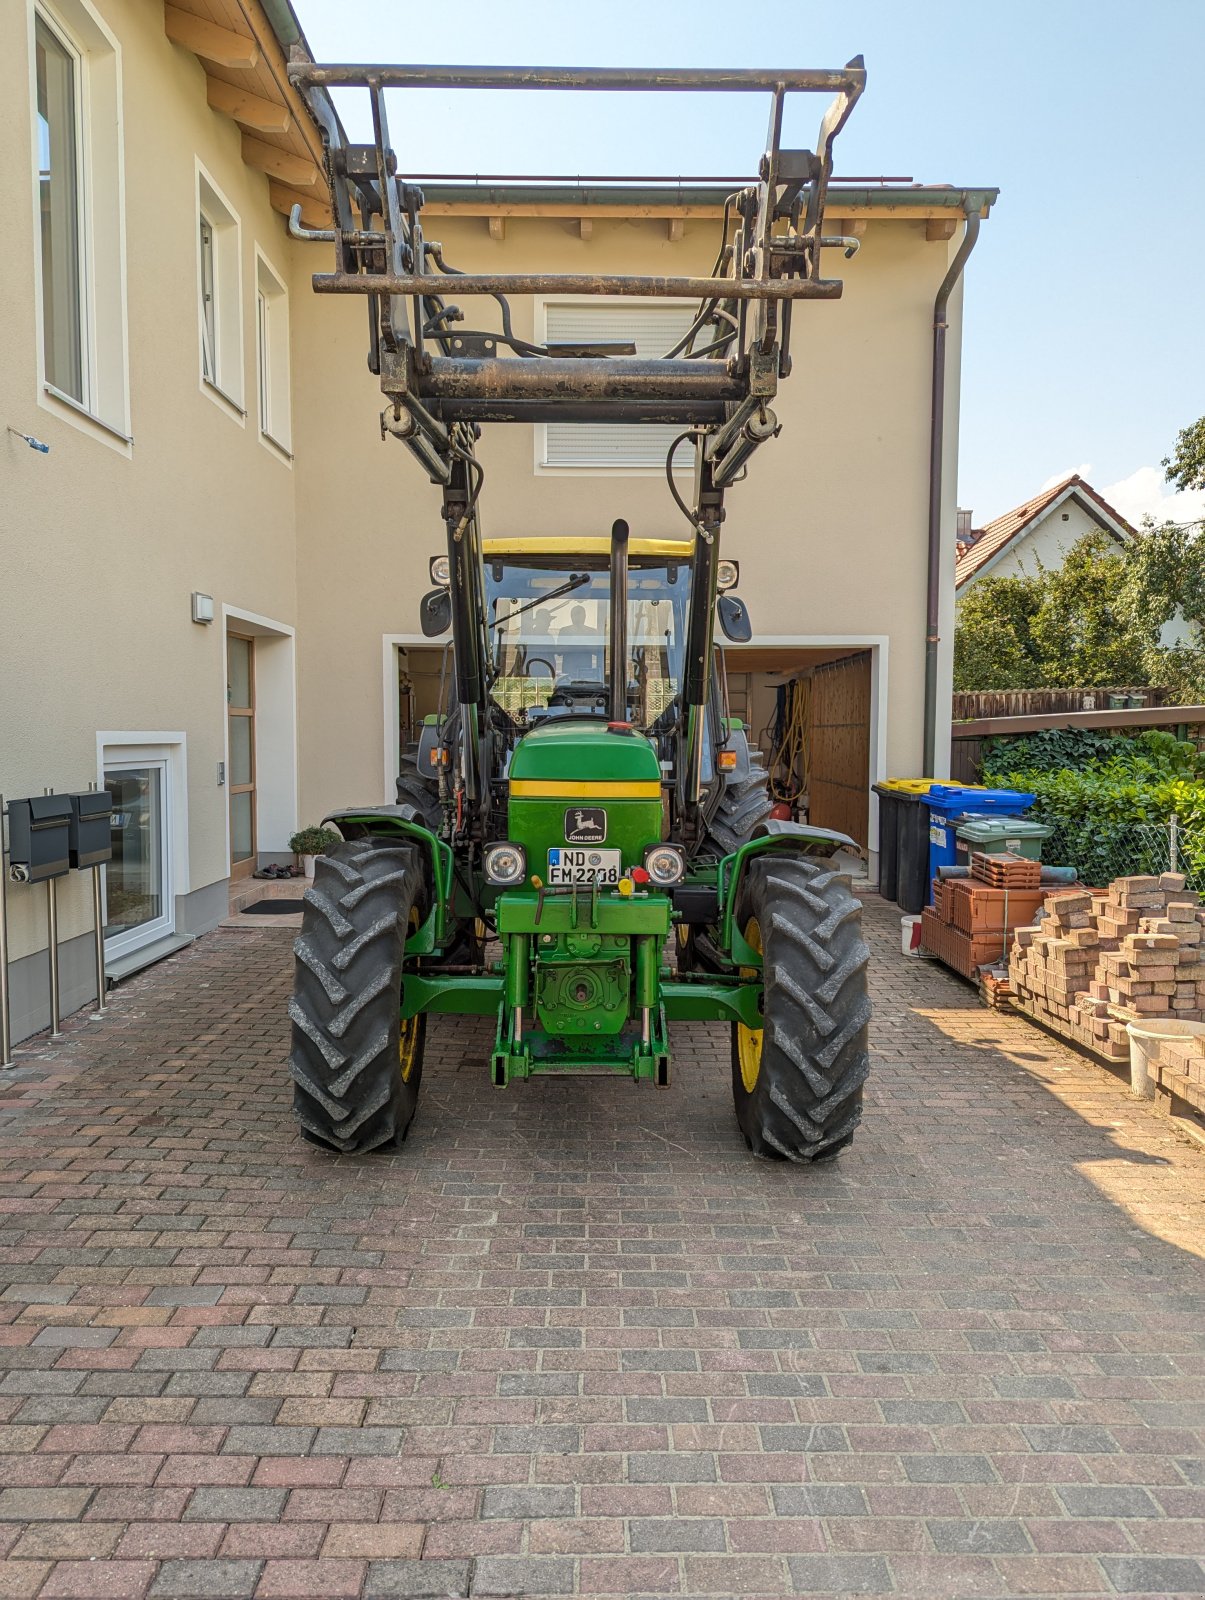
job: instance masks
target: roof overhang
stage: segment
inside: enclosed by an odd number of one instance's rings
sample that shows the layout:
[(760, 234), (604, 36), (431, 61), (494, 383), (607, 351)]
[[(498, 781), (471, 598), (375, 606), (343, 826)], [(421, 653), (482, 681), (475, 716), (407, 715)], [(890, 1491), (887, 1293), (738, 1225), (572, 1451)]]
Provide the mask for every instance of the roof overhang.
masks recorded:
[(285, 216), (299, 203), (304, 221), (311, 226), (330, 226), (330, 213), (320, 130), (303, 96), (288, 82), (287, 53), (295, 43), (306, 49), (303, 33), (288, 0), (165, 0), (162, 9), (165, 32), (172, 42), (194, 53), (205, 72), (207, 98), (211, 109), (232, 119), (241, 129), (243, 160), (267, 176), (271, 206)]
[[(597, 184), (453, 181), (419, 181), (426, 197), (425, 213), (438, 216), (497, 217), (609, 217), (640, 219), (719, 218), (734, 185), (691, 184), (668, 181), (636, 184)], [(934, 221), (944, 226), (934, 237), (951, 237), (959, 218), (972, 213), (986, 218), (1000, 191), (994, 188), (961, 188), (939, 185), (895, 185), (849, 186), (836, 183), (829, 185), (825, 214), (832, 219)]]

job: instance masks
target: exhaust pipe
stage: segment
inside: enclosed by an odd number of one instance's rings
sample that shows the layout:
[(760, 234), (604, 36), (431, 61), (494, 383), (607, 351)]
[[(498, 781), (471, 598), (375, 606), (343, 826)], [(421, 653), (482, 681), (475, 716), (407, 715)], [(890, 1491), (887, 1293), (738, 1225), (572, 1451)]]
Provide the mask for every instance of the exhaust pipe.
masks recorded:
[(616, 519), (611, 531), (610, 582), (610, 623), (609, 638), (610, 660), (609, 685), (609, 721), (625, 723), (628, 719), (627, 694), (627, 653), (628, 550), (629, 526), (623, 519)]

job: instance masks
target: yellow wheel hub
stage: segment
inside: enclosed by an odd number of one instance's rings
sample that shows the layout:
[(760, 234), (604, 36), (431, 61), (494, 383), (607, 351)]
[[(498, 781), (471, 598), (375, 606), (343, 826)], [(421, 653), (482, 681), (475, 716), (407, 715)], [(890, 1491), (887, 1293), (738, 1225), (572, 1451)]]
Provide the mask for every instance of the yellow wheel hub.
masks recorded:
[[(749, 1028), (741, 1023), (737, 1023), (737, 1052), (742, 1084), (746, 1093), (752, 1093), (759, 1077), (763, 1044), (763, 1030)], [(759, 954), (764, 953), (760, 926), (756, 918), (751, 918), (743, 930), (744, 939), (751, 949)], [(760, 970), (750, 967), (742, 967), (739, 974), (744, 978), (757, 978)]]
[[(399, 1040), (399, 1061), (400, 1073), (403, 1083), (408, 1082), (418, 1058), (421, 1018), (417, 1014), (411, 1017), (402, 1019), (400, 1023)], [(409, 919), (409, 930), (412, 934), (420, 925), (419, 911), (417, 907), (411, 907)]]
[(420, 1017), (416, 1015), (401, 1021), (399, 1040), (399, 1061), (401, 1078), (404, 1083), (408, 1082), (417, 1060), (420, 1023)]

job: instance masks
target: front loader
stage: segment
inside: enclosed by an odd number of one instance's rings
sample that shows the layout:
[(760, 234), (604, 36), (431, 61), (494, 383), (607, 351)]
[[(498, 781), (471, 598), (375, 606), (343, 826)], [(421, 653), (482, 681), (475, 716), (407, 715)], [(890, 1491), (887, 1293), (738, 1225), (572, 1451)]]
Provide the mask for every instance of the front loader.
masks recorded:
[[(736, 643), (752, 637), (735, 564), (719, 557), (725, 492), (778, 425), (770, 404), (789, 367), (794, 302), (838, 297), (842, 284), (820, 276), (821, 250), (858, 244), (821, 233), (834, 139), (865, 84), (861, 58), (836, 72), (670, 72), (525, 68), (319, 67), (295, 53), (289, 69), (324, 129), (334, 228), (292, 232), (335, 245), (335, 272), (314, 277), (317, 291), (365, 295), (369, 311), (369, 361), (385, 396), (381, 433), (399, 438), (443, 492), (445, 536), (418, 612), (427, 637), (452, 633), (447, 696), (400, 771), (395, 805), (344, 808), (331, 816), (344, 841), (319, 859), (297, 942), (291, 1065), (297, 1115), (306, 1136), (342, 1152), (366, 1151), (403, 1138), (417, 1106), (427, 1016), (477, 1013), (496, 1023), (487, 1071), (494, 1087), (549, 1074), (621, 1074), (662, 1087), (670, 1083), (670, 1024), (700, 1018), (730, 1025), (736, 1120), (755, 1154), (806, 1162), (834, 1155), (853, 1138), (868, 1070), (866, 948), (849, 879), (831, 860), (845, 836), (772, 818), (765, 769), (728, 705), (714, 622)], [(387, 92), (407, 87), (768, 92), (771, 126), (757, 181), (728, 199), (711, 278), (460, 273), (423, 232), (421, 190), (401, 178), (388, 135)], [(479, 515), (484, 473), (473, 449), (483, 423), (554, 421), (671, 423), (681, 429), (666, 460), (667, 484), (687, 522), (681, 540), (633, 537), (622, 517), (591, 537), (484, 539)], [(667, 296), (699, 302), (688, 335), (660, 360), (637, 359), (628, 345), (538, 345), (513, 336), (508, 296), (547, 293)], [(781, 149), (782, 107), (790, 91), (835, 91), (814, 151)], [(375, 144), (349, 144), (323, 90), (365, 88), (371, 101)], [(496, 326), (473, 331), (447, 293), (494, 300)], [(689, 502), (673, 484), (674, 451), (692, 448), (695, 474)]]

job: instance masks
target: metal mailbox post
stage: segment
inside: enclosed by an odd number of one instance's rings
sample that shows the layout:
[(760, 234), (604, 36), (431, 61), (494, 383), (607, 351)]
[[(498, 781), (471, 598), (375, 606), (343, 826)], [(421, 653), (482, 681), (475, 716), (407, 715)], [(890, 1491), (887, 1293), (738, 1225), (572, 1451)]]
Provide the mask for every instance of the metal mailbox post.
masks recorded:
[(99, 790), (92, 786), (89, 791), (69, 796), (71, 811), (69, 834), (69, 850), (71, 866), (76, 869), (91, 871), (92, 881), (94, 952), (98, 1013), (106, 1011), (105, 988), (103, 919), (100, 868), (112, 859), (112, 795), (106, 790)]

